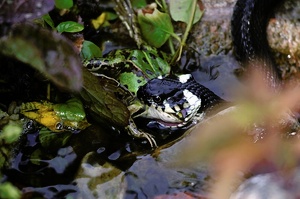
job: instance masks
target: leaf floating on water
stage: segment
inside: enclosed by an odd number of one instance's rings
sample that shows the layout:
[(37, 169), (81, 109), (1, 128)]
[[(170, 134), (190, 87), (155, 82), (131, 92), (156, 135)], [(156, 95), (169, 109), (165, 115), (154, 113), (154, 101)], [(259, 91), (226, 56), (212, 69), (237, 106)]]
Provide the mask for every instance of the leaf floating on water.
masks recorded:
[(82, 67), (81, 61), (78, 52), (70, 42), (60, 34), (32, 25), (26, 24), (20, 24), (13, 27), (13, 28), (9, 36), (2, 37), (0, 40), (0, 52), (8, 56), (12, 57), (33, 67), (45, 75), (57, 85), (65, 89), (76, 91), (80, 90), (83, 82), (81, 73)]
[(21, 0), (2, 0), (0, 4), (0, 24), (5, 23), (15, 23), (39, 17), (47, 13), (53, 9), (54, 7), (54, 0), (25, 0), (27, 1)]
[[(49, 129), (54, 132), (61, 132), (67, 129), (63, 128), (64, 127), (69, 127), (75, 129), (83, 130), (90, 125), (87, 121), (85, 117), (86, 116), (81, 101), (76, 98), (72, 98), (63, 104), (53, 104), (50, 102), (45, 101), (43, 102), (31, 102), (23, 103), (20, 108), (20, 113), (29, 118), (41, 124)], [(61, 124), (62, 128), (57, 128), (57, 124)]]
[[(40, 132), (39, 133), (39, 140), (42, 147), (49, 150), (53, 150), (58, 149), (66, 145), (69, 139), (72, 135), (72, 133), (70, 132), (65, 131), (60, 133), (56, 133), (46, 128), (41, 128)], [(42, 159), (39, 157), (35, 158), (38, 159)], [(40, 155), (39, 153), (38, 155)]]

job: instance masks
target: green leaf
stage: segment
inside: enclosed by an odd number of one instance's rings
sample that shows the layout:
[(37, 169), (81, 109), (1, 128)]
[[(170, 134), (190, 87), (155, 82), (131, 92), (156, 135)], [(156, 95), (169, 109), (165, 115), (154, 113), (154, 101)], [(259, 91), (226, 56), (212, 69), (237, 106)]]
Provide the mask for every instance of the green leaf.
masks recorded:
[(72, 7), (73, 5), (73, 0), (55, 0), (55, 6), (60, 9), (68, 9)]
[(20, 190), (15, 187), (10, 183), (8, 182), (4, 182), (6, 183), (0, 184), (0, 198), (12, 199), (16, 199), (21, 198), (21, 194)]
[[(193, 1), (198, 1), (196, 0), (173, 0), (171, 1), (170, 2), (170, 12), (171, 16), (174, 21), (181, 21), (187, 23), (188, 23), (193, 13), (192, 13), (189, 11), (194, 9), (192, 9), (193, 3)], [(200, 10), (199, 5), (197, 5), (197, 9), (196, 9), (193, 21), (193, 24), (199, 21), (201, 18), (203, 14), (203, 11)]]
[(77, 51), (72, 44), (63, 36), (53, 31), (49, 31), (48, 29), (43, 29), (38, 26), (26, 24), (20, 24), (14, 26), (9, 35), (1, 38), (0, 41), (0, 53), (27, 64), (36, 69), (42, 73), (57, 85), (63, 88), (74, 91), (80, 90), (83, 81), (81, 72), (82, 68), (82, 63)]
[(130, 55), (131, 57), (135, 57), (137, 59), (133, 59), (132, 62), (133, 63), (142, 71), (145, 76), (144, 78), (149, 79), (156, 78), (157, 76), (169, 74), (170, 72), (170, 66), (166, 60), (164, 56), (167, 56), (162, 52), (158, 53), (156, 49), (152, 49), (150, 48), (146, 50), (133, 50)]
[(84, 28), (84, 26), (76, 22), (72, 21), (64, 21), (66, 22), (61, 22), (56, 28), (59, 33), (66, 32), (72, 32), (70, 33), (78, 32), (82, 31)]
[(7, 124), (3, 129), (1, 135), (0, 133), (0, 138), (4, 139), (6, 143), (10, 144), (11, 143), (15, 142), (19, 137), (22, 131), (22, 127), (18, 126), (20, 125), (12, 124)]
[(102, 56), (102, 52), (100, 48), (92, 42), (86, 40), (83, 42), (83, 46), (81, 51), (81, 55), (82, 59), (90, 59), (100, 57)]
[(49, 14), (44, 14), (46, 15), (43, 15), (42, 19), (53, 29), (55, 29), (55, 26), (53, 21)]
[[(68, 141), (72, 134), (71, 132), (62, 132), (60, 133), (52, 132), (49, 130), (45, 128), (42, 128), (39, 133), (39, 139), (41, 144), (43, 148), (54, 151), (57, 150), (65, 145)], [(38, 152), (37, 154), (34, 155), (38, 155)]]
[(147, 4), (146, 0), (131, 0), (132, 7), (135, 8), (142, 8), (146, 6)]
[(158, 48), (160, 47), (167, 41), (171, 34), (174, 34), (173, 27), (172, 25), (170, 16), (168, 14), (160, 12), (155, 8), (147, 8), (147, 10), (142, 9), (138, 11), (138, 22), (140, 26), (142, 35), (145, 41), (152, 46)]
[(109, 20), (114, 20), (118, 18), (118, 15), (113, 12), (109, 12), (108, 11), (104, 12), (107, 14), (106, 20), (111, 21)]

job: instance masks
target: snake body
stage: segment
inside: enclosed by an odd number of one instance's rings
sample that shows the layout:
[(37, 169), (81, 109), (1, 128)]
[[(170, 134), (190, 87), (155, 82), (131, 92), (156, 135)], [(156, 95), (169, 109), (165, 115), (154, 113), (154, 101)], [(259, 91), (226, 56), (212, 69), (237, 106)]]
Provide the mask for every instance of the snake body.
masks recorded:
[[(139, 99), (148, 105), (148, 110), (144, 117), (153, 119), (152, 123), (154, 123), (161, 128), (180, 128), (191, 123), (195, 123), (200, 120), (216, 105), (225, 101), (223, 100), (207, 88), (197, 83), (191, 76), (183, 75), (177, 77), (171, 76), (161, 77), (153, 79), (139, 89), (138, 94)], [(261, 73), (266, 83), (274, 91), (280, 90), (281, 82), (279, 71), (276, 67), (273, 60), (267, 38), (266, 29), (269, 19), (273, 15), (275, 8), (281, 4), (284, 0), (237, 0), (234, 9), (231, 26), (234, 47), (237, 58), (246, 69), (256, 69)]]
[(275, 65), (268, 43), (266, 31), (266, 28), (270, 18), (274, 13), (277, 7), (281, 5), (285, 0), (238, 0), (235, 5), (231, 23), (231, 30), (235, 52), (236, 58), (245, 66), (251, 69), (257, 69), (262, 75), (266, 82), (273, 90), (279, 90), (281, 82), (278, 68)]

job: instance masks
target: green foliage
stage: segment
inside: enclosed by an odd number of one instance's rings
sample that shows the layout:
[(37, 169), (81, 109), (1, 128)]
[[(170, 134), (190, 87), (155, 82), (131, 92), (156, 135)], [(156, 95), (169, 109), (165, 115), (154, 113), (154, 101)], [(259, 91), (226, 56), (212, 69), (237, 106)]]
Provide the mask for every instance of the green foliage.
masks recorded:
[(73, 5), (73, 0), (55, 0), (55, 6), (60, 9), (68, 9), (72, 7)]
[(43, 15), (42, 19), (53, 29), (56, 29), (54, 23), (49, 14), (44, 14), (46, 15)]
[(86, 40), (83, 42), (83, 46), (81, 52), (81, 56), (83, 60), (95, 58), (101, 57), (102, 56), (102, 52), (100, 48), (92, 42)]
[[(140, 86), (144, 85), (149, 79), (155, 78), (161, 75), (165, 75), (170, 73), (170, 66), (167, 58), (163, 52), (158, 53), (156, 49), (152, 48), (149, 48), (142, 50), (122, 49), (110, 52), (105, 58), (99, 58), (91, 60), (92, 61), (86, 60), (84, 63), (85, 66), (90, 65), (88, 64), (94, 65), (93, 63), (96, 62), (95, 67), (93, 67), (93, 73), (100, 76), (104, 74), (110, 76), (108, 77), (113, 78), (117, 81), (123, 86), (127, 87), (129, 91), (135, 95)], [(114, 72), (109, 72), (105, 67), (101, 67), (101, 64), (105, 64), (111, 67)]]
[[(147, 79), (150, 79), (155, 78), (161, 75), (165, 75), (170, 73), (170, 66), (167, 61), (167, 60), (163, 59), (167, 57), (160, 57), (156, 49), (150, 49), (146, 50), (133, 50), (130, 56), (137, 58), (132, 60), (132, 62), (145, 74)], [(161, 52), (161, 56), (165, 55), (163, 54), (165, 53)]]
[(2, 132), (0, 134), (0, 140), (4, 140), (5, 143), (10, 144), (16, 141), (19, 137), (22, 131), (22, 127), (20, 127), (20, 126), (16, 124), (10, 123), (3, 127)]
[(84, 28), (84, 26), (76, 22), (72, 21), (64, 21), (66, 22), (61, 22), (56, 28), (59, 33), (66, 32), (73, 33), (82, 31)]
[(138, 13), (138, 20), (140, 27), (142, 35), (146, 42), (153, 46), (157, 48), (161, 47), (168, 39), (170, 35), (174, 34), (171, 19), (169, 15), (161, 12), (155, 8), (154, 9), (146, 12), (142, 11), (144, 10), (139, 10)]
[(132, 6), (132, 7), (137, 8), (142, 8), (146, 6), (147, 4), (146, 0), (131, 0)]
[(116, 13), (107, 11), (105, 12), (106, 14), (106, 19), (107, 21), (114, 20), (118, 18), (118, 15)]
[[(67, 143), (72, 134), (71, 132), (63, 132), (59, 133), (53, 132), (49, 130), (46, 128), (42, 128), (39, 133), (39, 139), (42, 147), (45, 149), (54, 151), (57, 150), (62, 147)], [(42, 155), (37, 152), (34, 154), (37, 156)], [(37, 159), (40, 159), (40, 157), (37, 157)]]
[(9, 182), (5, 182), (5, 183), (0, 184), (0, 198), (11, 199), (17, 199), (21, 197), (21, 192), (15, 187), (10, 183)]
[(185, 22), (187, 24), (186, 29), (180, 41), (180, 45), (172, 59), (171, 64), (172, 65), (180, 59), (183, 48), (183, 46), (185, 46), (186, 41), (193, 24), (195, 23), (201, 18), (202, 14), (199, 9), (199, 7), (197, 3), (197, 0), (187, 0), (185, 1), (174, 1), (170, 2), (172, 8), (170, 12), (173, 13), (174, 18), (172, 19)]
[(184, 22), (187, 24), (188, 24), (192, 16), (193, 18), (193, 24), (194, 24), (200, 20), (203, 14), (204, 13), (200, 10), (198, 4), (194, 14), (191, 10), (193, 10), (193, 1), (196, 1), (194, 0), (173, 0), (171, 1), (170, 2), (170, 12), (171, 16), (174, 21), (179, 21)]

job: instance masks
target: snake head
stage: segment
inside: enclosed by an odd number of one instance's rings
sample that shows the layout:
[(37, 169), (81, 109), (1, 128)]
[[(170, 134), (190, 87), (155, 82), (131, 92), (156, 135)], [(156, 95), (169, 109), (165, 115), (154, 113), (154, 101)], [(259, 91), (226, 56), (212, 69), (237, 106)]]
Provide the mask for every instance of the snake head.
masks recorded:
[(178, 76), (168, 76), (155, 78), (149, 81), (144, 85), (140, 87), (137, 93), (137, 97), (147, 106), (146, 111), (139, 116), (146, 118), (153, 119), (162, 126), (166, 128), (177, 128), (185, 126), (196, 115), (198, 111), (201, 106), (201, 98), (197, 94), (196, 90), (192, 88), (194, 88), (194, 84), (199, 85), (193, 78), (191, 75), (182, 75)]

